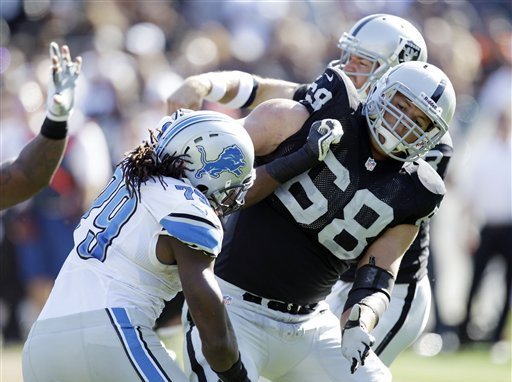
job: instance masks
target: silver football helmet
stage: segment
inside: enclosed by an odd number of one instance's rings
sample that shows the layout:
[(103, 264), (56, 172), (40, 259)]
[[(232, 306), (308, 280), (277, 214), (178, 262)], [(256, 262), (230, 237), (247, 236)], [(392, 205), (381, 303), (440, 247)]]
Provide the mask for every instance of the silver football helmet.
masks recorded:
[[(398, 65), (391, 69), (376, 83), (371, 90), (363, 110), (369, 126), (370, 131), (382, 150), (392, 158), (402, 161), (412, 161), (418, 158), (434, 147), (448, 130), (448, 126), (455, 112), (456, 102), (455, 92), (449, 79), (443, 71), (431, 64), (423, 62), (407, 62)], [(397, 92), (401, 93), (427, 116), (431, 123), (425, 131), (398, 107), (392, 104), (393, 98)], [(388, 116), (387, 121), (384, 116)]]
[(254, 157), (254, 148), (250, 137), (242, 125), (232, 118), (219, 112), (209, 111), (193, 111), (185, 109), (180, 109), (171, 116), (164, 117), (159, 124), (160, 133), (157, 138), (156, 154), (161, 160), (167, 155), (181, 155), (186, 154), (187, 168), (185, 172), (186, 180), (205, 195), (209, 200), (214, 210), (222, 215), (226, 215), (234, 211), (243, 205), (246, 192), (254, 182), (255, 174), (253, 169)]
[[(349, 32), (342, 35), (339, 40), (338, 46), (342, 51), (340, 61), (341, 68), (349, 75), (369, 77), (363, 86), (358, 89), (359, 94), (365, 98), (367, 89), (390, 68), (400, 63), (410, 61), (427, 61), (427, 49), (426, 44), (420, 32), (409, 22), (403, 18), (387, 14), (375, 14), (363, 18), (354, 25)], [(369, 73), (347, 72), (344, 68), (352, 54), (373, 62)]]

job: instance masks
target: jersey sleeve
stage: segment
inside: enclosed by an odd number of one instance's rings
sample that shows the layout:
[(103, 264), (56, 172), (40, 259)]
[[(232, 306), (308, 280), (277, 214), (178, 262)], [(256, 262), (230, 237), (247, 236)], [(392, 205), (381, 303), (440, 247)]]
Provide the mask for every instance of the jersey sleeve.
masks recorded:
[(310, 85), (306, 84), (302, 84), (296, 89), (293, 96), (293, 100), (298, 102), (304, 99), (307, 93), (308, 87)]
[(223, 237), (223, 231), (220, 221), (203, 194), (193, 187), (187, 184), (170, 180), (165, 190), (159, 182), (149, 182), (141, 188), (141, 202), (144, 206), (154, 217), (162, 227), (162, 232), (179, 240), (194, 249), (203, 251), (213, 257), (217, 256), (221, 249)]
[(360, 102), (357, 91), (348, 76), (338, 67), (330, 67), (325, 68), (324, 73), (308, 86), (305, 96), (300, 102), (306, 107), (310, 114), (319, 110), (329, 103), (335, 103), (351, 109), (356, 110)]

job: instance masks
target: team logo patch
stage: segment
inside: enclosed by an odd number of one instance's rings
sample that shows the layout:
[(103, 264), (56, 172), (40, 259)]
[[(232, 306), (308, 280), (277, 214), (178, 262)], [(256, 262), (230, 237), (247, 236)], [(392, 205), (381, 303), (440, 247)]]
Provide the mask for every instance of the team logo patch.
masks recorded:
[(243, 168), (246, 164), (244, 155), (241, 149), (236, 144), (223, 149), (222, 153), (215, 159), (210, 161), (206, 160), (206, 153), (203, 146), (197, 146), (198, 149), (201, 155), (201, 162), (204, 166), (198, 170), (195, 175), (196, 178), (200, 178), (207, 174), (214, 178), (218, 178), (222, 172), (228, 171), (237, 176), (240, 176)]
[(421, 49), (420, 47), (411, 41), (407, 41), (404, 47), (400, 53), (399, 54), (399, 63), (401, 63), (411, 61), (417, 61), (420, 55)]
[(227, 295), (223, 296), (223, 304), (226, 305), (231, 305), (232, 301), (232, 297)]

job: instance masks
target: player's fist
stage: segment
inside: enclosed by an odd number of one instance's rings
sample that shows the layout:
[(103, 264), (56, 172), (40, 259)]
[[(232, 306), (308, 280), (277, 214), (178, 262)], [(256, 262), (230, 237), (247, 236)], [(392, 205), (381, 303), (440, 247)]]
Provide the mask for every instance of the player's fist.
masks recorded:
[(181, 108), (185, 109), (198, 110), (201, 108), (205, 97), (208, 94), (211, 84), (201, 76), (193, 76), (186, 79), (167, 99), (167, 106), (169, 115)]
[(69, 48), (65, 45), (60, 48), (57, 43), (52, 42), (49, 49), (51, 64), (50, 75), (50, 79), (48, 87), (47, 108), (47, 117), (54, 121), (66, 121), (72, 109), (74, 102), (74, 92), (76, 81), (80, 73), (81, 65), (82, 61), (81, 57), (77, 57), (73, 62), (71, 58)]
[(315, 121), (311, 126), (307, 139), (309, 147), (319, 161), (323, 161), (330, 149), (331, 145), (338, 144), (340, 141), (343, 134), (343, 129), (341, 124), (338, 120), (332, 119), (324, 119), (319, 121)]
[(368, 332), (366, 328), (360, 319), (361, 315), (361, 306), (357, 304), (352, 307), (347, 323), (346, 323), (342, 332), (342, 354), (351, 364), (351, 373), (355, 372), (360, 364), (364, 367), (364, 362), (368, 355), (371, 347), (375, 343), (375, 338), (370, 334)]

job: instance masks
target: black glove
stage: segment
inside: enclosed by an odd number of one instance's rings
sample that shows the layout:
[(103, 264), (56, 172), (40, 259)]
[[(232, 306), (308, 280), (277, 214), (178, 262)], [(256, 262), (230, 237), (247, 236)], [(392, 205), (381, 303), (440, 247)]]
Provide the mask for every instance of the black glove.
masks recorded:
[(310, 169), (325, 159), (331, 145), (339, 143), (343, 134), (343, 130), (341, 124), (338, 120), (330, 119), (323, 119), (325, 120), (316, 121), (312, 124), (307, 138), (307, 142), (298, 150), (286, 156), (277, 159), (265, 165), (267, 172), (273, 178), (282, 184)]

